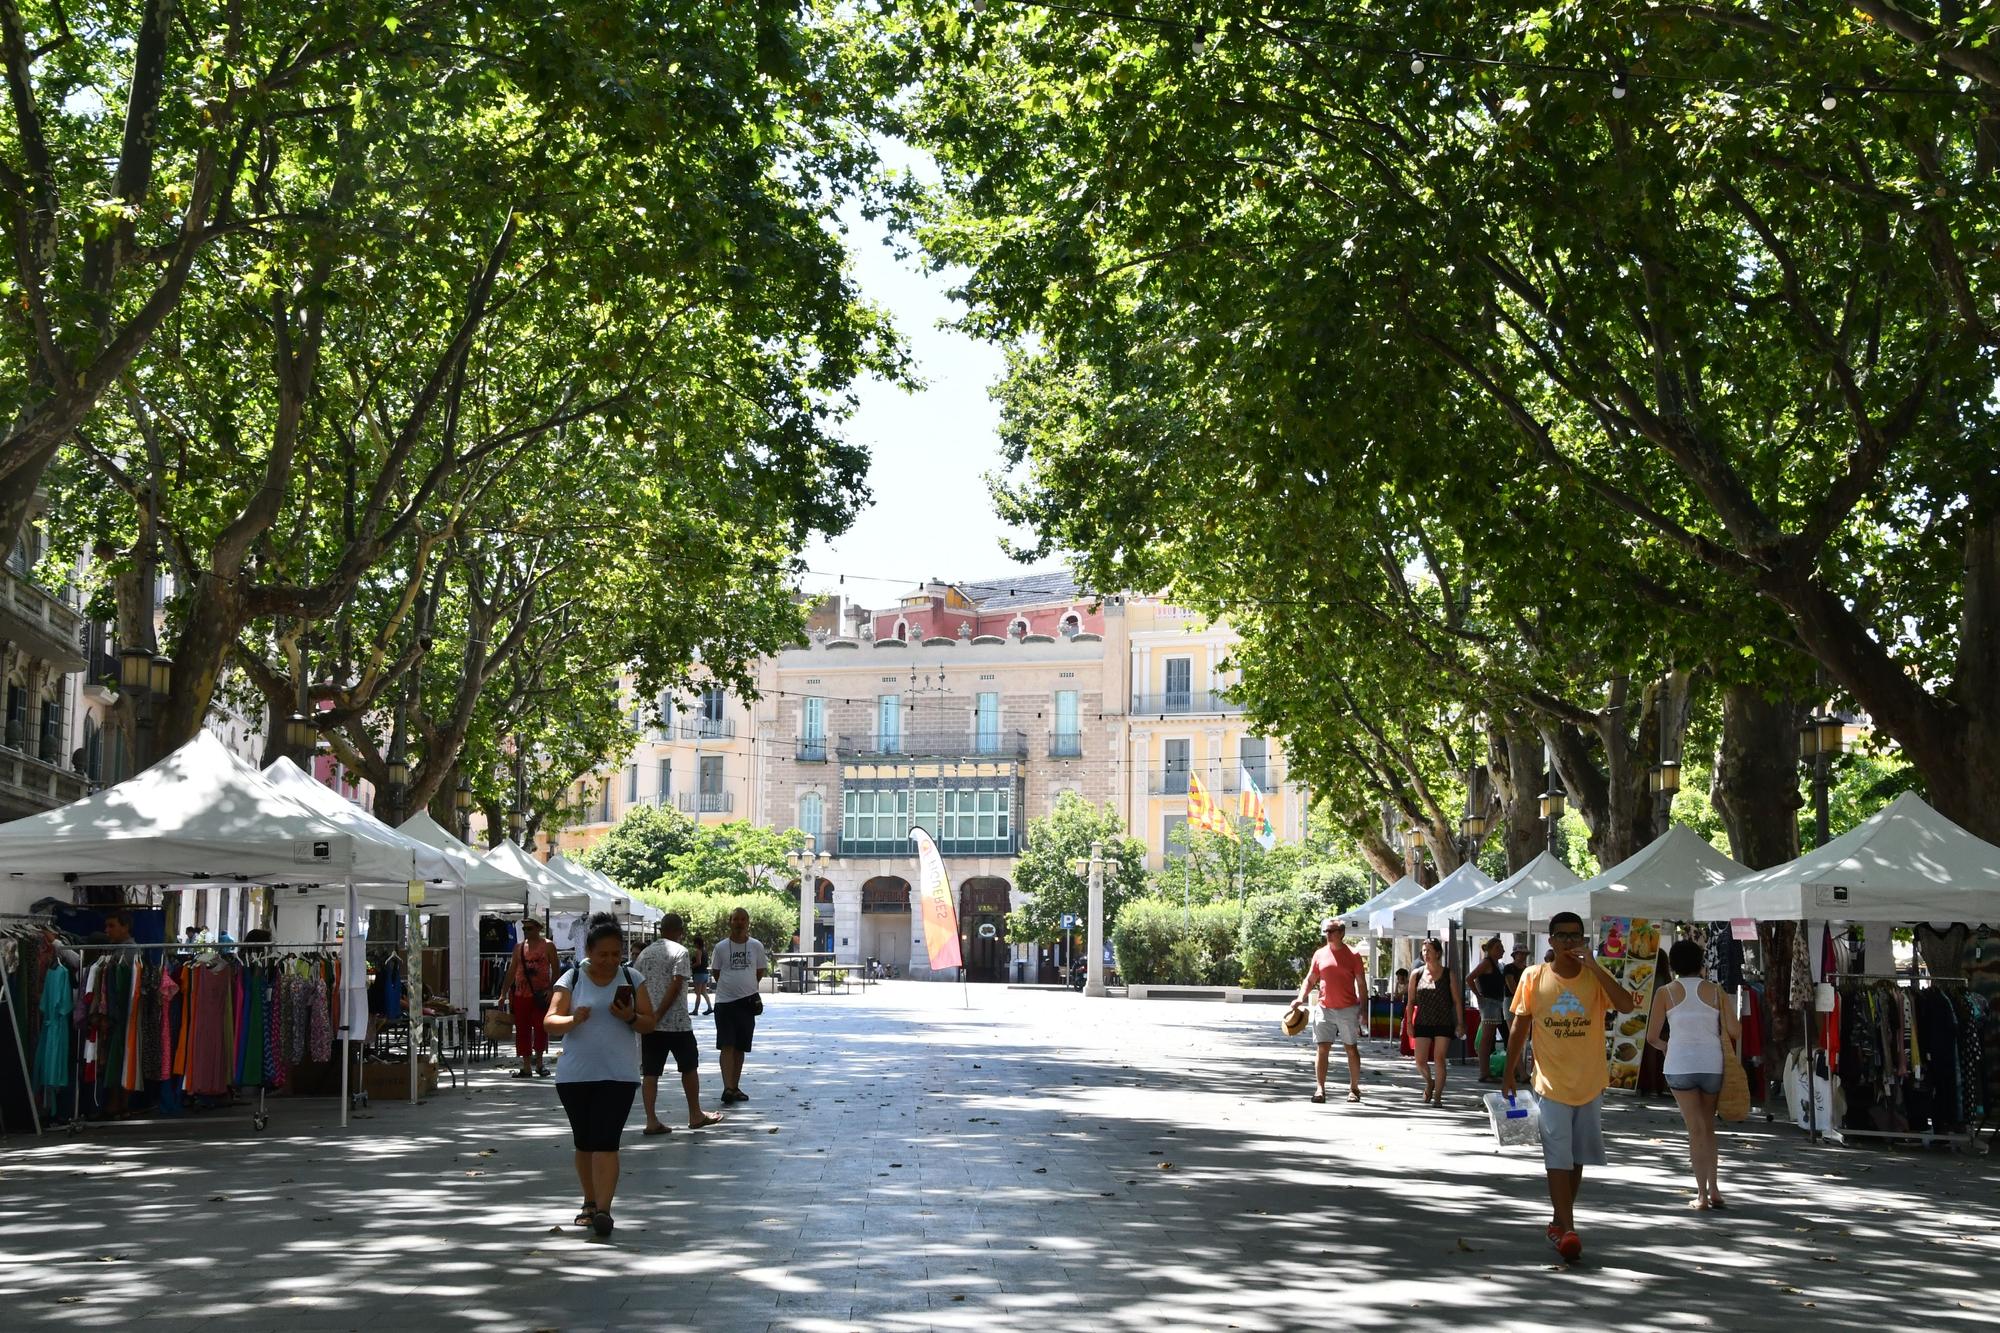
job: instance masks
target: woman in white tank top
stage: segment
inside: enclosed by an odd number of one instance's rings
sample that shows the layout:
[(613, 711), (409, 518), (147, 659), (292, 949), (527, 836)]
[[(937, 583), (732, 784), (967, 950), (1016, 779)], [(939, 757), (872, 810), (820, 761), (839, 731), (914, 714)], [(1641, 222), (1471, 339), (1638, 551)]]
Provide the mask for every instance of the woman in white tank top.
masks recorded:
[[(1689, 1133), (1691, 1162), (1698, 1192), (1692, 1207), (1701, 1210), (1726, 1206), (1717, 1186), (1718, 1152), (1715, 1129), (1716, 1106), (1722, 1086), (1724, 1061), (1741, 1036), (1734, 1005), (1717, 985), (1703, 978), (1704, 954), (1700, 944), (1682, 939), (1670, 948), (1667, 965), (1677, 978), (1654, 996), (1646, 1042), (1664, 1052), (1663, 1074), (1682, 1112)], [(1661, 1035), (1663, 1024), (1669, 1030), (1665, 1039)]]

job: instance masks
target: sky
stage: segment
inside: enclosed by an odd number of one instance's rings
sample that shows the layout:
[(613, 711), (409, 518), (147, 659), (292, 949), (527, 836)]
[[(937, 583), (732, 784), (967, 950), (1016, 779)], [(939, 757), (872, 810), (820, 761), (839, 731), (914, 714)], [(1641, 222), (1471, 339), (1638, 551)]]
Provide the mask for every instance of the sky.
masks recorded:
[[(882, 605), (925, 579), (977, 580), (1026, 570), (1003, 553), (999, 542), (1011, 530), (996, 516), (983, 476), (999, 466), (998, 409), (988, 393), (1004, 371), (1000, 348), (939, 326), (963, 313), (963, 305), (948, 298), (952, 275), (923, 273), (916, 258), (900, 261), (883, 242), (883, 230), (852, 213), (846, 218), (855, 279), (864, 295), (889, 311), (912, 353), (923, 388), (913, 394), (872, 380), (858, 386), (858, 410), (845, 426), (846, 437), (869, 448), (872, 501), (845, 533), (831, 541), (817, 540), (806, 549), (807, 589), (837, 591), (864, 605)], [(923, 171), (926, 165), (906, 149), (885, 148), (885, 156)]]

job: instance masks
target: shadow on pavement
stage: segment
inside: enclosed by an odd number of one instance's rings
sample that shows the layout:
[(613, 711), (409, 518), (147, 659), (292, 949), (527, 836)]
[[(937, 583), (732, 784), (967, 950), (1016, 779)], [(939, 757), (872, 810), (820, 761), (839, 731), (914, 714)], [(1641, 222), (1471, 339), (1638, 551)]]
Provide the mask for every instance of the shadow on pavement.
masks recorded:
[(1444, 1110), (1418, 1110), (1408, 1067), (1373, 1048), (1365, 1103), (1310, 1106), (1302, 1046), (1279, 1039), (1267, 1014), (990, 989), (961, 1011), (956, 990), (907, 982), (858, 997), (772, 1004), (745, 1077), (752, 1098), (717, 1129), (644, 1140), (628, 1132), (615, 1242), (593, 1244), (568, 1224), (578, 1202), (565, 1125), (551, 1085), (510, 1083), (499, 1068), (421, 1107), (386, 1106), (342, 1136), (332, 1103), (276, 1101), (270, 1131), (204, 1121), (98, 1127), (77, 1138), (11, 1143), (0, 1163), (0, 1288), (9, 1291), (6, 1327), (192, 1329), (866, 1329), (1054, 1328), (1282, 1330), (1338, 1323), (1375, 1327), (1970, 1327), (2000, 1320), (2000, 1191), (1987, 1158), (1811, 1146), (1788, 1130), (1758, 1125), (1724, 1137), (1726, 1214), (1692, 1214), (1676, 1114), (1620, 1098), (1608, 1120), (1614, 1166), (1592, 1176), (1581, 1213), (1588, 1260), (1564, 1270), (1540, 1236), (1547, 1209), (1538, 1157), (1493, 1151), (1469, 1068)]

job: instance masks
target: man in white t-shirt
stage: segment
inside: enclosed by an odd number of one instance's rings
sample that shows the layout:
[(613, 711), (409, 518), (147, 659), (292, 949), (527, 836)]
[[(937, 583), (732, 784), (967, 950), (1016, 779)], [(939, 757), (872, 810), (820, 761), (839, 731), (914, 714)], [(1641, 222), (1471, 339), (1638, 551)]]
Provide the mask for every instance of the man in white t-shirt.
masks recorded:
[(658, 1022), (653, 1032), (641, 1034), (642, 1084), (646, 1136), (670, 1133), (672, 1128), (659, 1120), (656, 1111), (657, 1086), (669, 1054), (674, 1058), (687, 1102), (690, 1128), (701, 1128), (720, 1122), (721, 1115), (701, 1109), (699, 1097), (698, 1050), (685, 998), (691, 977), (690, 953), (680, 944), (685, 925), (679, 914), (667, 913), (660, 923), (660, 937), (640, 953), (634, 964), (646, 985)]
[(713, 948), (711, 965), (715, 978), (713, 1008), (724, 1088), (722, 1099), (725, 1103), (749, 1100), (739, 1087), (744, 1058), (752, 1048), (757, 1013), (761, 1008), (760, 985), (770, 969), (765, 947), (749, 935), (749, 913), (739, 906), (728, 917), (728, 935)]

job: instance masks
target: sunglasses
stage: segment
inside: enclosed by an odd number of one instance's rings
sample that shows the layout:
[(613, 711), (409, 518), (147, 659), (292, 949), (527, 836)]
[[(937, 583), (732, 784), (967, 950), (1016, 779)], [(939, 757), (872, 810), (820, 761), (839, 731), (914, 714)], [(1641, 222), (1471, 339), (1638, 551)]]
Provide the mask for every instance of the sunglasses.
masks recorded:
[(1552, 934), (1551, 939), (1556, 942), (1563, 943), (1574, 943), (1583, 941), (1585, 937), (1582, 933), (1575, 932)]

